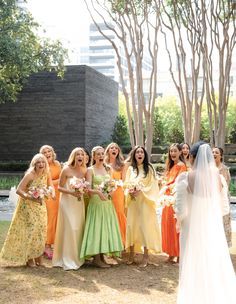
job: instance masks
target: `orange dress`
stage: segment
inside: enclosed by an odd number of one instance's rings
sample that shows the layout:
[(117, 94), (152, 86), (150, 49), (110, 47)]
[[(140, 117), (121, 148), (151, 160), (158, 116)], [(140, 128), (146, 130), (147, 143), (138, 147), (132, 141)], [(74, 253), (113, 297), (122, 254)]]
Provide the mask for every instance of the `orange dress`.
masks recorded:
[[(118, 220), (119, 223), (121, 236), (123, 244), (125, 245), (126, 233), (126, 224), (125, 205), (125, 201), (123, 188), (120, 186), (118, 186), (116, 190), (114, 192), (112, 197), (112, 201), (115, 208)], [(113, 170), (112, 178), (116, 180), (122, 180), (122, 172), (120, 171)]]
[(60, 175), (61, 169), (59, 162), (54, 162), (50, 164), (49, 163), (50, 172), (54, 187), (55, 191), (55, 199), (50, 198), (46, 201), (47, 213), (47, 240), (46, 244), (50, 245), (54, 244), (57, 222), (58, 211), (60, 194), (58, 190), (58, 182), (54, 183), (55, 180), (58, 180)]
[[(162, 251), (166, 253), (170, 256), (179, 257), (179, 233), (176, 232), (176, 224), (175, 213), (172, 205), (168, 206), (165, 206), (162, 211), (162, 218), (161, 222), (162, 232)], [(178, 175), (183, 172), (187, 171), (187, 167), (183, 164), (179, 165), (180, 164), (175, 164), (168, 173), (166, 177), (167, 177), (167, 185), (172, 185), (174, 186), (175, 181)], [(167, 189), (165, 194), (167, 195), (171, 195), (169, 189)]]

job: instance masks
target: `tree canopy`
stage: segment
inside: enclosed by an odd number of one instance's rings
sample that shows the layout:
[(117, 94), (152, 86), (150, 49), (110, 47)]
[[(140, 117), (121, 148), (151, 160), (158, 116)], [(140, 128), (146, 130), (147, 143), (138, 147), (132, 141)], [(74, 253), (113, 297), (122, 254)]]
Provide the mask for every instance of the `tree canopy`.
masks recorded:
[(16, 101), (17, 95), (21, 90), (25, 82), (32, 73), (38, 72), (44, 70), (55, 70), (59, 76), (62, 76), (64, 71), (64, 60), (67, 56), (67, 52), (59, 41), (52, 41), (47, 38), (43, 38), (39, 36), (38, 31), (40, 26), (34, 20), (31, 14), (24, 8), (19, 6), (15, 0), (0, 0), (0, 103), (3, 103), (7, 101)]

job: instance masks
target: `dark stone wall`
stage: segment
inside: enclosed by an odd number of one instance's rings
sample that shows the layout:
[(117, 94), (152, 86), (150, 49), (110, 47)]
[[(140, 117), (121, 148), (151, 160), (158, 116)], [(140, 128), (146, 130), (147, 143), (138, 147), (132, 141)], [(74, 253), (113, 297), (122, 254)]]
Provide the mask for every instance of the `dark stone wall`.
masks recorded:
[(19, 96), (16, 103), (8, 102), (4, 104), (0, 104), (0, 161), (7, 160), (31, 160), (32, 156), (37, 153), (41, 145), (48, 144), (53, 146), (61, 162), (67, 160), (70, 153), (73, 148), (80, 146), (90, 149), (94, 146), (110, 140), (110, 138), (116, 117), (118, 113), (118, 84), (100, 73), (89, 67), (85, 66), (68, 66), (63, 80), (56, 77), (55, 73), (44, 72), (32, 75)]

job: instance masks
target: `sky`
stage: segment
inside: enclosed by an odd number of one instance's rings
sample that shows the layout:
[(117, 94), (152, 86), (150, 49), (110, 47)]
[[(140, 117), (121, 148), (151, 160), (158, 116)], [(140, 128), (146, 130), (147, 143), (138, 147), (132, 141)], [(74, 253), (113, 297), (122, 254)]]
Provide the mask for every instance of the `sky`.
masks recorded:
[(60, 39), (65, 46), (70, 49), (79, 49), (79, 47), (84, 46), (88, 44), (88, 33), (89, 25), (91, 21), (90, 17), (83, 0), (27, 0), (26, 8), (30, 11), (34, 18), (46, 31), (46, 35), (53, 39)]

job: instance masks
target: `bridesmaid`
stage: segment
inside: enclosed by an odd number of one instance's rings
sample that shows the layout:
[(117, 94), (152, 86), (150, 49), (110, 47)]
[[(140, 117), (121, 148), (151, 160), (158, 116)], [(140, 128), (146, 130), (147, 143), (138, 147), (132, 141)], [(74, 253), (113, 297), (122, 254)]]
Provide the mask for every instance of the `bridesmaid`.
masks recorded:
[(111, 179), (111, 170), (104, 163), (104, 148), (97, 146), (92, 149), (92, 157), (91, 162), (92, 166), (88, 168), (86, 178), (92, 187), (89, 191), (90, 197), (87, 213), (84, 235), (80, 255), (81, 258), (88, 258), (94, 255), (94, 263), (97, 267), (106, 268), (111, 266), (105, 263), (104, 254), (113, 254), (113, 256), (119, 256), (123, 248), (120, 232), (118, 221), (114, 206), (108, 196), (98, 189), (99, 185), (103, 182), (107, 181)]
[[(223, 159), (224, 153), (223, 149), (219, 147), (215, 147), (212, 151), (213, 152), (213, 156), (215, 160), (216, 165), (219, 170), (219, 173), (224, 176), (225, 179), (228, 186), (229, 187), (230, 182), (231, 178), (230, 174), (229, 169), (225, 164), (224, 166)], [(231, 216), (229, 212), (228, 214), (224, 215), (223, 218), (224, 228), (227, 241), (228, 245), (228, 247), (231, 247), (232, 245), (232, 237), (231, 220)], [(228, 190), (228, 200), (230, 206), (230, 195)]]
[(61, 267), (65, 270), (78, 270), (85, 260), (79, 258), (79, 254), (83, 236), (85, 217), (85, 213), (83, 197), (71, 187), (70, 183), (73, 177), (80, 179), (84, 179), (87, 171), (85, 161), (85, 153), (83, 149), (78, 147), (73, 149), (66, 164), (62, 170), (59, 181), (59, 191), (61, 192), (61, 196), (59, 206), (58, 220), (55, 241), (52, 265), (57, 267)]
[(128, 265), (134, 263), (134, 253), (144, 253), (140, 267), (146, 267), (148, 264), (148, 250), (157, 253), (161, 251), (161, 241), (159, 225), (157, 221), (156, 208), (156, 202), (158, 194), (158, 182), (156, 178), (154, 169), (148, 160), (148, 155), (144, 147), (140, 146), (136, 146), (133, 150), (130, 158), (131, 164), (128, 168), (126, 176), (125, 185), (131, 184), (135, 185), (141, 183), (142, 185), (140, 189), (135, 190), (132, 194), (128, 193), (126, 198), (127, 208), (127, 223), (126, 244), (125, 248), (130, 250)]
[(183, 143), (179, 146), (181, 146), (181, 150), (184, 161), (186, 166), (188, 170), (188, 172), (191, 168), (190, 157), (190, 147), (188, 143)]
[[(176, 222), (174, 209), (171, 203), (170, 205), (165, 205), (162, 211), (162, 251), (169, 255), (167, 262), (178, 262), (179, 258), (179, 234), (176, 230)], [(166, 188), (165, 195), (169, 196), (173, 196), (174, 192), (173, 194), (176, 179), (180, 173), (188, 170), (184, 162), (181, 153), (181, 146), (177, 143), (173, 143), (169, 148), (166, 164), (165, 176), (166, 180)]]
[(42, 153), (46, 158), (48, 163), (51, 176), (53, 184), (55, 190), (55, 194), (56, 198), (52, 199), (50, 198), (46, 200), (47, 214), (47, 239), (44, 254), (48, 259), (52, 259), (53, 254), (53, 250), (52, 246), (54, 245), (55, 235), (56, 231), (57, 221), (59, 202), (59, 195), (58, 186), (59, 178), (61, 170), (61, 166), (60, 164), (56, 159), (56, 154), (52, 146), (46, 145), (45, 145), (40, 148), (40, 153)]
[(30, 267), (42, 265), (42, 256), (44, 251), (47, 233), (47, 213), (45, 199), (33, 198), (30, 192), (32, 188), (39, 189), (49, 186), (53, 187), (53, 185), (49, 173), (48, 163), (44, 155), (40, 154), (36, 154), (31, 161), (29, 169), (26, 172), (23, 178), (19, 184), (16, 192), (19, 196), (17, 206), (4, 244), (0, 256), (1, 260), (5, 261), (9, 265), (26, 265)]
[[(124, 160), (120, 147), (115, 143), (110, 143), (107, 147), (105, 151), (105, 163), (112, 168), (112, 179), (116, 180), (117, 181), (124, 181), (125, 178), (124, 173)], [(124, 245), (125, 245), (126, 228), (126, 219), (125, 210), (124, 195), (123, 186), (122, 188), (120, 184), (114, 192), (112, 196), (112, 201), (114, 205), (117, 215), (119, 223), (122, 240)]]

